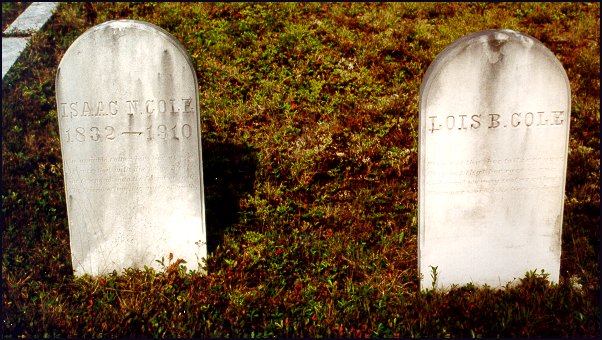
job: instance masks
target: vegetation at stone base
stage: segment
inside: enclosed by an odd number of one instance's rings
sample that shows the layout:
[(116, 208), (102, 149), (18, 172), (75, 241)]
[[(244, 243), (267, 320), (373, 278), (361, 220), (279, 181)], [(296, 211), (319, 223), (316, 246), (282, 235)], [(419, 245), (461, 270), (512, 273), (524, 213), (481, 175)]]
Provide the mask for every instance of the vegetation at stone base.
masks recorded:
[[(104, 337), (150, 336), (327, 337), (519, 337), (532, 336), (599, 337), (599, 247), (600, 5), (596, 3), (335, 3), (62, 3), (45, 29), (32, 38), (31, 45), (3, 81), (2, 90), (2, 248), (3, 334), (8, 337), (75, 336)], [(465, 34), (492, 28), (509, 28), (535, 36), (554, 52), (567, 71), (573, 93), (560, 284), (551, 284), (540, 271), (527, 273), (516, 285), (500, 291), (468, 285), (446, 292), (418, 290), (416, 220), (418, 89), (427, 67), (444, 47)], [(176, 259), (165, 258), (165, 272), (132, 269), (99, 277), (72, 277), (54, 87), (55, 70), (68, 45), (94, 24), (122, 18), (143, 20), (161, 26), (180, 40), (192, 56), (199, 78), (208, 221), (212, 246), (206, 264), (208, 275), (185, 271)]]
[(13, 2), (3, 1), (2, 4), (2, 31), (4, 31), (32, 2)]

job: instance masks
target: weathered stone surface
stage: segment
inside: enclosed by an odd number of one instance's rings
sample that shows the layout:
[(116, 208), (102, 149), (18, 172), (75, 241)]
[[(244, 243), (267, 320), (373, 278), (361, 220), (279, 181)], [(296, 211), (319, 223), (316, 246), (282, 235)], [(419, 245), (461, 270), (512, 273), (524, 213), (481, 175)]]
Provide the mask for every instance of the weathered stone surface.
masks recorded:
[(500, 287), (531, 270), (545, 270), (555, 283), (559, 279), (562, 221), (570, 113), (570, 89), (568, 79), (562, 65), (546, 47), (534, 38), (511, 30), (490, 30), (476, 33), (459, 39), (443, 51), (427, 70), (420, 91), (419, 199), (419, 269), (422, 276), (421, 287), (432, 287), (431, 267), (437, 267), (437, 287), (470, 283)]
[(108, 21), (89, 29), (70, 46), (59, 65), (56, 80), (56, 92), (73, 268), (76, 275), (89, 274), (96, 275), (131, 267), (141, 268), (145, 266), (161, 269), (160, 261), (163, 257), (167, 265), (169, 254), (186, 261), (188, 269), (198, 270), (198, 264), (206, 255), (206, 245), (198, 91), (196, 74), (186, 51), (169, 33), (151, 24), (131, 20)]

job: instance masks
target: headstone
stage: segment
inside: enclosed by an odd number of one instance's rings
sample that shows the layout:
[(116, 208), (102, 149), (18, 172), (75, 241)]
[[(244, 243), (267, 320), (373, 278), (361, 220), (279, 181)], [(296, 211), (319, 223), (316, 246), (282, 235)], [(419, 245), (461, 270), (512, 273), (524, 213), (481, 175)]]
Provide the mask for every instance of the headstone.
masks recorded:
[(206, 241), (197, 78), (190, 58), (180, 43), (163, 29), (148, 23), (130, 20), (104, 22), (86, 31), (69, 47), (58, 68), (56, 79), (56, 92), (73, 269), (76, 276), (85, 274), (98, 275), (130, 268), (150, 267), (159, 270), (169, 263), (169, 253), (173, 254), (173, 259), (184, 259), (188, 269), (197, 270), (206, 253)]
[(422, 289), (434, 287), (441, 288), (472, 283), (478, 286), (502, 287), (532, 270), (545, 270), (551, 282), (559, 282), (561, 236), (570, 111), (570, 85), (562, 65), (542, 43), (530, 36), (509, 30), (487, 30), (463, 37), (449, 46), (439, 55), (426, 72), (420, 91), (419, 204), (419, 267)]

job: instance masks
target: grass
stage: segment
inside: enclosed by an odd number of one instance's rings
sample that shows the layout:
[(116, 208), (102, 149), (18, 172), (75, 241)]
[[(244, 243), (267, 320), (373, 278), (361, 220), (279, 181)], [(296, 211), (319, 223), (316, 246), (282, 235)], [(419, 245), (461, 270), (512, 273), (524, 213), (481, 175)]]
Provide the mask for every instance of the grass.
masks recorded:
[[(526, 337), (596, 337), (600, 335), (599, 289), (600, 49), (599, 3), (145, 3), (62, 3), (44, 30), (33, 37), (30, 45), (2, 83), (2, 220), (2, 264), (3, 334), (7, 337)], [(563, 63), (571, 83), (572, 109), (560, 284), (551, 284), (542, 272), (527, 272), (518, 285), (502, 290), (462, 286), (447, 292), (419, 291), (416, 253), (418, 89), (427, 67), (444, 47), (466, 34), (490, 28), (509, 28), (529, 34), (543, 42)], [(66, 49), (85, 30), (104, 21), (122, 18), (142, 20), (161, 26), (181, 41), (192, 57), (199, 81), (210, 256), (206, 259), (207, 275), (184, 271), (175, 259), (165, 259), (165, 272), (132, 268), (119, 275), (72, 277), (54, 87), (55, 70)]]
[(2, 31), (6, 30), (11, 23), (32, 3), (30, 2), (10, 2), (6, 1), (2, 3)]

